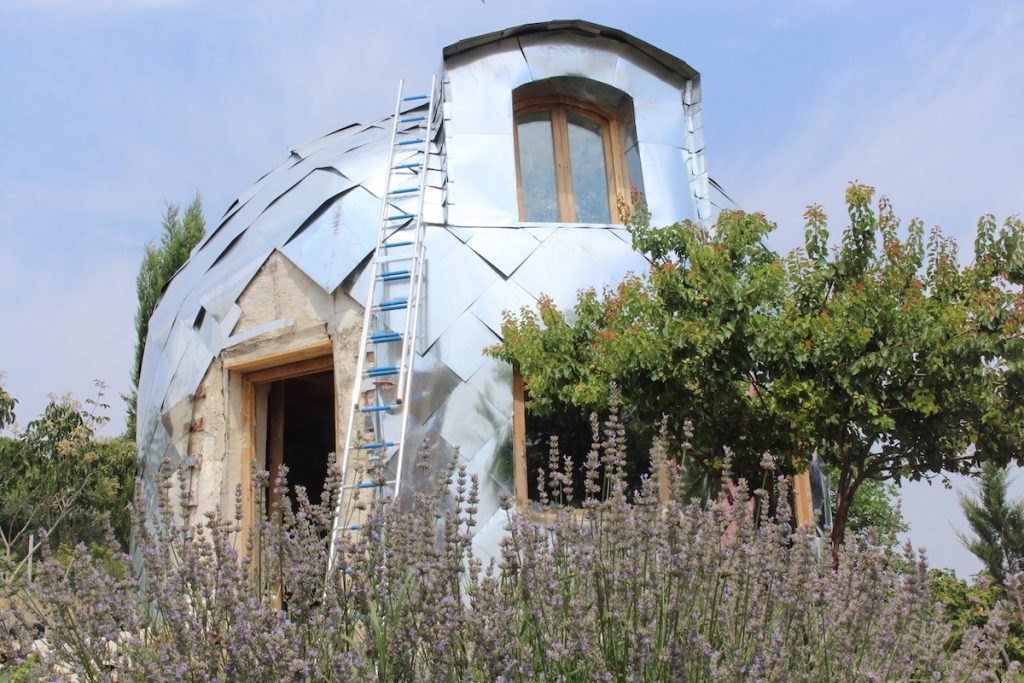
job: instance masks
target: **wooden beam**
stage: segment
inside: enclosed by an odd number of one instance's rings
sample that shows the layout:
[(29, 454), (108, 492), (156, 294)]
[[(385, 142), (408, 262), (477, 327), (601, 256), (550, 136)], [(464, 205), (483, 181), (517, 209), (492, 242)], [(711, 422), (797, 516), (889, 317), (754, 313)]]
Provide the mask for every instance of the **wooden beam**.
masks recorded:
[(802, 526), (815, 523), (813, 508), (813, 504), (810, 481), (808, 472), (804, 472), (794, 476), (794, 509), (797, 525)]
[(274, 382), (279, 380), (333, 370), (333, 356), (329, 355), (295, 361), (269, 368), (247, 372), (246, 379), (254, 383)]
[(271, 387), (268, 399), (268, 417), (269, 427), (268, 431), (267, 452), (269, 482), (268, 513), (273, 510), (281, 495), (276, 485), (284, 455), (284, 440), (286, 385), (281, 383)]
[(528, 505), (528, 480), (526, 450), (526, 435), (524, 383), (520, 370), (516, 366), (513, 373), (513, 467), (516, 508), (521, 511), (526, 509)]
[(243, 427), (242, 436), (242, 454), (239, 478), (242, 501), (243, 524), (248, 529), (254, 529), (258, 518), (255, 507), (252, 477), (255, 471), (256, 432), (255, 407), (255, 388), (254, 384), (242, 377), (242, 400), (241, 423)]
[(258, 370), (271, 368), (331, 354), (334, 348), (330, 339), (326, 338), (315, 343), (296, 348), (290, 348), (256, 356), (252, 355), (236, 358), (223, 358), (224, 367), (229, 371), (242, 372), (252, 372)]

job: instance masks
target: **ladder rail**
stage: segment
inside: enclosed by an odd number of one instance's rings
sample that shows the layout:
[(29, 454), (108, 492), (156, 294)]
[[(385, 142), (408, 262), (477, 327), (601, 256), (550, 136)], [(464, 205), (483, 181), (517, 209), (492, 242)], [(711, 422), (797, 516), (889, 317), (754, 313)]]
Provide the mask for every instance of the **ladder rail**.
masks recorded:
[(398, 446), (395, 485), (393, 498), (397, 499), (401, 486), (410, 408), (412, 370), (418, 331), (418, 325), (425, 265), (424, 251), (425, 229), (423, 217), (429, 167), (430, 145), (434, 134), (433, 123), (436, 81), (435, 74), (430, 83), (428, 111), (426, 118), (423, 154), (417, 211), (417, 225), (413, 248), (414, 256), (412, 260), (409, 289), (410, 304), (405, 319), (401, 360), (399, 366), (399, 378), (396, 394), (402, 400), (402, 424)]
[[(361, 489), (374, 489), (376, 497), (396, 500), (400, 492), (410, 411), (411, 388), (425, 267), (425, 227), (423, 218), (431, 144), (435, 130), (436, 74), (432, 79), (429, 95), (404, 97), (404, 79), (400, 80), (392, 125), (376, 244), (369, 270), (369, 285), (358, 349), (345, 441), (341, 462), (341, 478), (337, 489), (327, 563), (328, 575), (336, 567), (340, 532), (360, 528), (348, 520), (355, 497)], [(368, 473), (381, 468), (387, 450), (395, 445), (394, 478), (386, 481), (349, 481), (353, 450), (368, 450)], [(383, 414), (400, 408), (400, 436), (396, 444), (385, 437)], [(358, 445), (356, 431), (358, 416), (368, 419), (374, 433), (374, 442)], [(377, 345), (399, 342), (397, 365), (383, 363)], [(416, 175), (418, 169), (419, 177), (416, 186), (393, 189), (394, 178)], [(405, 310), (400, 333), (388, 325), (388, 313)], [(427, 99), (427, 115), (415, 115), (420, 105), (401, 111), (409, 101)], [(363, 387), (367, 378), (373, 382), (373, 403), (363, 403)], [(422, 146), (412, 153), (420, 159), (396, 164), (398, 158), (414, 148)], [(388, 249), (405, 247), (412, 253), (408, 256), (388, 255)], [(397, 233), (408, 230), (413, 233), (405, 241), (389, 242)], [(415, 214), (401, 200), (411, 200), (417, 191)], [(396, 260), (408, 260), (409, 264), (396, 269), (386, 264)], [(383, 386), (396, 386), (394, 399), (383, 393)], [(368, 355), (372, 344), (375, 363), (368, 367)], [(425, 122), (400, 130), (400, 123)], [(407, 133), (413, 136), (409, 141), (398, 137)], [(384, 379), (397, 374), (396, 382)], [(390, 287), (405, 287), (395, 293)], [(384, 363), (396, 363), (390, 356)]]
[(388, 169), (386, 174), (379, 221), (377, 241), (370, 266), (371, 270), (365, 312), (363, 319), (351, 398), (351, 408), (349, 414), (341, 465), (341, 478), (335, 504), (328, 558), (328, 573), (332, 570), (336, 555), (338, 537), (344, 513), (343, 505), (345, 501), (344, 487), (347, 483), (356, 417), (359, 412), (359, 406), (366, 360), (366, 350), (374, 304), (373, 297), (381, 247), (386, 238), (391, 178), (391, 170), (394, 160), (400, 113), (403, 100), (404, 79), (400, 79), (392, 125), (388, 155)]

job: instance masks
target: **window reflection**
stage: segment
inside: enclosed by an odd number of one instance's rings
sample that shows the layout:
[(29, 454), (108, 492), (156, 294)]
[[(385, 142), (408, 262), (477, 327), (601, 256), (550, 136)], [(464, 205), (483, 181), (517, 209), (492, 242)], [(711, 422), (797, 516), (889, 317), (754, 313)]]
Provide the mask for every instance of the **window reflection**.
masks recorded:
[(624, 93), (604, 84), (576, 77), (559, 77), (533, 82), (519, 87), (513, 93), (518, 191), (520, 218), (524, 222), (612, 224), (621, 220), (619, 199), (624, 199), (628, 208), (632, 188), (643, 190), (632, 100)]
[(608, 182), (605, 161), (605, 152), (603, 128), (601, 124), (574, 112), (568, 112), (567, 118), (571, 175), (576, 213), (576, 222), (603, 223), (611, 223)]
[(521, 188), (524, 213), (523, 219), (532, 222), (554, 222), (559, 220), (559, 209), (557, 199), (555, 165), (550, 111), (537, 111), (520, 116), (517, 126), (517, 132)]

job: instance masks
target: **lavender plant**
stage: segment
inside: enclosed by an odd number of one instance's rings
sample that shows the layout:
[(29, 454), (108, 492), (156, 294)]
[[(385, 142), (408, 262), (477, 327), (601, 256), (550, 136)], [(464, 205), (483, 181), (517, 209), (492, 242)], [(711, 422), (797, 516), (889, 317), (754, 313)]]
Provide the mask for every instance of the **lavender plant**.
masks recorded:
[[(113, 572), (81, 546), (67, 559), (45, 558), (34, 582), (10, 591), (0, 608), (13, 637), (6, 654), (23, 675), (85, 681), (315, 680), (322, 681), (950, 681), (1003, 680), (1014, 674), (1001, 656), (1008, 621), (1021, 602), (1002, 604), (984, 627), (967, 631), (958, 650), (947, 647), (949, 632), (929, 597), (925, 557), (854, 538), (846, 543), (837, 570), (814, 538), (792, 526), (786, 479), (775, 475), (772, 458), (763, 459), (769, 490), (726, 478), (724, 492), (708, 506), (682, 499), (680, 475), (659, 444), (650, 455), (654, 474), (636, 491), (627, 491), (621, 465), (628, 453), (615, 409), (603, 426), (595, 424), (582, 510), (561, 506), (572, 493), (571, 464), (554, 446), (542, 489), (554, 513), (541, 520), (514, 514), (507, 500), (508, 526), (499, 557), (485, 562), (473, 554), (469, 532), (476, 523), (477, 481), (454, 465), (405, 509), (363, 501), (366, 519), (359, 532), (342, 538), (336, 571), (327, 572), (327, 539), (332, 520), (331, 495), (314, 505), (300, 488), (276, 502), (267, 520), (249, 533), (242, 532), (240, 510), (232, 520), (211, 514), (201, 525), (181, 526), (171, 504), (172, 479), (165, 480), (159, 517), (137, 527), (137, 557), (121, 556), (122, 572)], [(331, 473), (326, 492), (336, 490), (338, 472)], [(36, 621), (46, 628), (42, 640), (31, 629)]]

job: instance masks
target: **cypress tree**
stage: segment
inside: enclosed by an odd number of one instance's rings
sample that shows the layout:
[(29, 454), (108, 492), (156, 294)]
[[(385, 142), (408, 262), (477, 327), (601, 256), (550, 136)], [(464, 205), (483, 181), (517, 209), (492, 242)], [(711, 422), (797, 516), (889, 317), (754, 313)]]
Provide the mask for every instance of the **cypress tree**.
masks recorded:
[(192, 250), (205, 234), (205, 224), (200, 196), (197, 194), (182, 215), (179, 205), (168, 203), (164, 214), (159, 245), (150, 240), (146, 245), (136, 282), (138, 299), (138, 305), (135, 316), (136, 340), (134, 362), (131, 375), (131, 391), (125, 398), (127, 405), (126, 436), (131, 439), (135, 438), (137, 410), (137, 394), (150, 318), (168, 281), (188, 259)]

